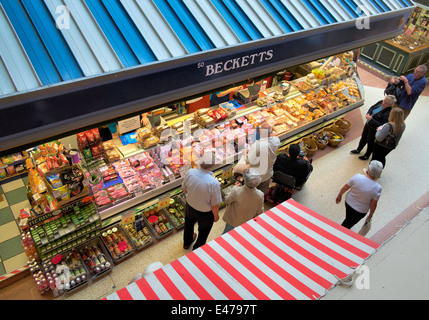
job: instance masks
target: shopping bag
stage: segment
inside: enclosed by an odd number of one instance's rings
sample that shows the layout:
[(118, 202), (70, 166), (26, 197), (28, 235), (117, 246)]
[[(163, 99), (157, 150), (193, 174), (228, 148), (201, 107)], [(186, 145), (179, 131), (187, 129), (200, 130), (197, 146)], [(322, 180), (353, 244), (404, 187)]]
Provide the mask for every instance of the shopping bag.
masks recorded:
[(364, 236), (370, 231), (371, 227), (371, 220), (367, 221), (365, 221), (364, 225), (363, 225), (358, 233), (359, 235)]

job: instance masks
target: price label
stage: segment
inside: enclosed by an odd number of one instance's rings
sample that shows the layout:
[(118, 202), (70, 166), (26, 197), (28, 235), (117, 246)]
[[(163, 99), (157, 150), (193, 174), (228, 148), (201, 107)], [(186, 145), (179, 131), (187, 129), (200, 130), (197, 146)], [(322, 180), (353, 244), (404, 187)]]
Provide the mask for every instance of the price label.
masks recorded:
[(123, 226), (127, 225), (128, 224), (134, 223), (135, 219), (135, 212), (132, 210), (128, 211), (127, 211), (121, 214), (121, 222)]
[(230, 167), (225, 168), (222, 173), (221, 176), (223, 180), (226, 180), (231, 177), (233, 172), (232, 170), (233, 170), (232, 166), (228, 166)]
[(162, 179), (161, 177), (157, 177), (155, 178), (154, 179), (154, 183), (157, 189), (158, 188), (162, 186)]
[(170, 202), (170, 194), (168, 194), (161, 196), (158, 200), (158, 208), (165, 208), (169, 206)]

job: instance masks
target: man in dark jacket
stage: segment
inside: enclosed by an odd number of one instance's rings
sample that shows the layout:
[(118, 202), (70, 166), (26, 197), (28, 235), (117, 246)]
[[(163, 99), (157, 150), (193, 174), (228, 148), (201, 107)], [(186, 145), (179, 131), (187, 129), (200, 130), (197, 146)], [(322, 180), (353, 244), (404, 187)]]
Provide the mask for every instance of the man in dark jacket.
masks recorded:
[(301, 150), (299, 144), (291, 144), (289, 148), (289, 155), (282, 153), (277, 156), (275, 163), (273, 167), (274, 172), (279, 171), (286, 174), (293, 176), (295, 179), (295, 189), (299, 191), (307, 180), (313, 169), (312, 165), (310, 162), (300, 155)]
[(375, 139), (376, 129), (380, 126), (388, 122), (389, 116), (393, 106), (396, 101), (395, 96), (391, 95), (387, 95), (384, 99), (379, 101), (371, 107), (369, 109), (366, 115), (367, 120), (364, 126), (360, 140), (357, 149), (352, 150), (350, 153), (353, 154), (359, 154), (362, 150), (367, 144), (367, 149), (364, 155), (358, 157), (362, 160), (368, 160), (372, 152)]

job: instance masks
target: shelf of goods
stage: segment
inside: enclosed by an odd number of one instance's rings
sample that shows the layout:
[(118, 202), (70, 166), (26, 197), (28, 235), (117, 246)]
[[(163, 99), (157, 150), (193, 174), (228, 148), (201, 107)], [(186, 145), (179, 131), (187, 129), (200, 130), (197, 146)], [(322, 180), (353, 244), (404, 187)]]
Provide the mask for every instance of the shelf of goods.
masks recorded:
[(28, 173), (27, 166), (26, 162), (29, 157), (26, 152), (19, 152), (14, 154), (6, 156), (0, 158), (0, 185), (11, 181), (15, 179), (23, 177)]
[[(137, 142), (126, 146), (133, 152), (123, 157), (113, 140), (99, 143), (99, 149), (103, 151), (116, 149), (115, 153), (122, 156), (113, 159), (109, 158), (106, 153), (95, 161), (84, 159), (87, 163), (86, 168), (90, 176), (97, 177), (92, 185), (95, 202), (103, 221), (112, 221), (111, 218), (129, 209), (137, 207), (142, 203), (148, 202), (181, 186), (184, 175), (188, 169), (195, 166), (196, 154), (209, 150), (214, 151), (216, 158), (215, 171), (234, 164), (240, 157), (243, 149), (248, 147), (254, 142), (256, 133), (255, 128), (261, 123), (265, 121), (272, 125), (274, 131), (283, 142), (310, 134), (326, 125), (331, 121), (363, 104), (363, 89), (359, 79), (355, 76), (346, 79), (343, 74), (337, 81), (330, 80), (316, 81), (320, 75), (315, 72), (311, 76), (304, 77), (288, 83), (282, 85), (266, 90), (264, 98), (244, 105), (235, 100), (229, 103), (229, 107), (238, 109), (225, 118), (215, 114), (216, 110), (225, 110), (225, 104), (216, 108), (198, 110), (193, 114), (174, 119), (162, 128), (164, 142), (160, 143), (160, 127), (151, 130), (146, 127), (137, 130), (134, 135)], [(154, 137), (157, 143), (148, 148), (144, 148), (144, 140)]]
[(345, 113), (363, 104), (363, 88), (357, 76), (347, 78), (343, 75), (315, 70), (310, 75), (266, 90), (256, 101), (243, 104), (235, 100), (214, 108), (198, 110), (193, 114), (175, 119), (161, 127), (139, 129), (128, 138), (136, 140), (127, 146), (130, 152), (124, 156), (124, 151), (112, 140), (103, 142), (96, 128), (77, 134), (80, 160), (58, 140), (43, 145), (30, 152), (31, 161), (27, 161), (29, 174), (28, 197), (33, 207), (29, 213), (22, 209), (19, 221), (23, 234), (22, 242), (29, 260), (30, 269), (41, 293), (48, 291), (56, 296), (73, 292), (110, 271), (114, 265), (184, 227), (185, 201), (180, 187), (187, 170), (195, 166), (197, 155), (207, 151), (214, 152), (216, 159), (213, 174), (221, 184), (223, 199), (236, 182), (232, 170), (234, 164), (256, 139), (256, 128), (263, 122), (269, 122), (283, 143), (312, 133)]

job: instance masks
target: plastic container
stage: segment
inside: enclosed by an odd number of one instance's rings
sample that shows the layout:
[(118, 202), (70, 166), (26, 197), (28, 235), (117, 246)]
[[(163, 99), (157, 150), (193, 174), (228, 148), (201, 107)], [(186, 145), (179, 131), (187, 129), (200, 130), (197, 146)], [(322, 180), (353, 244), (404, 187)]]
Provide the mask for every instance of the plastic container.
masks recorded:
[(154, 237), (152, 233), (148, 223), (145, 218), (141, 217), (136, 219), (136, 221), (123, 227), (124, 230), (132, 241), (133, 245), (136, 250), (141, 250), (151, 245), (154, 241)]

